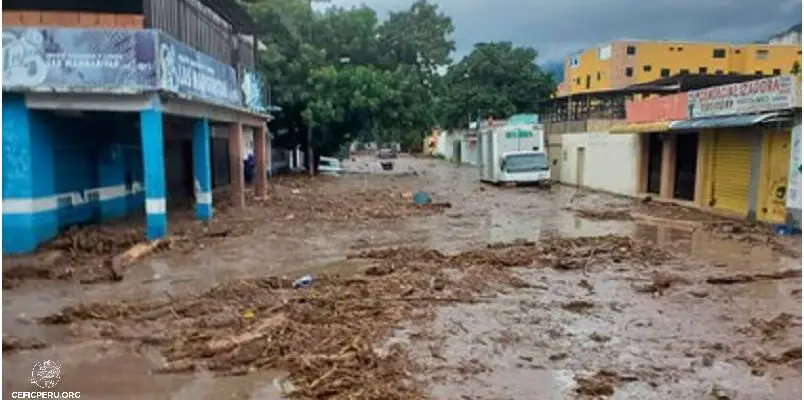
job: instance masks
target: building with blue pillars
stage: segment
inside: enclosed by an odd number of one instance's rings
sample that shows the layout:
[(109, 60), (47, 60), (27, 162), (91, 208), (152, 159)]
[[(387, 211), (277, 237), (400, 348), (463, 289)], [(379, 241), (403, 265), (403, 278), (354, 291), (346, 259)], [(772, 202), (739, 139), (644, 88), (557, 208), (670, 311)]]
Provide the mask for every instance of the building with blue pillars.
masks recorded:
[[(99, 26), (92, 28), (46, 25), (44, 16), (40, 21), (22, 21), (17, 25), (4, 24), (3, 106), (3, 254), (31, 252), (69, 226), (97, 223), (124, 217), (144, 218), (148, 239), (160, 238), (169, 233), (168, 212), (175, 206), (194, 198), (197, 219), (213, 219), (212, 184), (232, 184), (236, 204), (245, 204), (241, 152), (243, 131), (255, 135), (255, 155), (258, 160), (257, 190), (264, 193), (267, 161), (266, 123), (270, 117), (264, 109), (262, 81), (253, 66), (254, 50), (242, 50), (257, 41), (245, 31), (232, 28), (248, 29), (247, 13), (231, 0), (218, 0), (153, 2), (138, 0), (109, 2), (83, 1), (52, 3), (41, 15), (63, 14), (58, 23), (64, 24), (74, 7), (96, 4)], [(201, 18), (194, 26), (202, 30), (219, 30), (241, 41), (240, 58), (232, 59), (233, 49), (219, 49), (217, 44), (193, 42), (204, 35), (182, 33), (154, 16), (160, 12), (151, 8), (175, 2), (187, 7), (202, 7), (204, 12), (218, 13), (219, 19)], [(142, 16), (142, 26), (103, 26), (118, 21), (107, 16)], [(4, 15), (24, 8), (29, 18), (34, 12), (14, 1), (4, 3)], [(212, 172), (220, 164), (228, 165), (226, 181)], [(36, 3), (47, 7), (48, 0)], [(182, 19), (196, 18), (187, 13)], [(94, 55), (89, 63), (86, 54)]]

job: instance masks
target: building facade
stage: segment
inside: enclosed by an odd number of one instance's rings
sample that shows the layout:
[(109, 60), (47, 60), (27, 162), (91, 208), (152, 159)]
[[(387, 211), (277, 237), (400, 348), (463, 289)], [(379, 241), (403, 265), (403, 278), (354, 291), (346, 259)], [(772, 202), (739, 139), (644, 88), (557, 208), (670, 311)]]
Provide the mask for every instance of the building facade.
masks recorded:
[(198, 219), (213, 218), (212, 192), (213, 185), (232, 184), (235, 206), (245, 205), (242, 155), (244, 131), (252, 132), (257, 166), (257, 190), (264, 192), (267, 160), (266, 122), (269, 118), (264, 103), (262, 79), (254, 69), (254, 25), (245, 10), (233, 0), (129, 0), (109, 1), (79, 0), (67, 2), (47, 0), (4, 2), (3, 14), (3, 247), (3, 253), (29, 252), (71, 225), (100, 222), (144, 211), (149, 240), (167, 235), (167, 210), (188, 198), (194, 200)]
[(769, 44), (788, 44), (801, 45), (801, 41), (802, 27), (800, 23), (782, 32), (772, 36), (768, 41)]
[(566, 59), (564, 69), (564, 79), (558, 87), (558, 96), (588, 92), (616, 89), (681, 74), (702, 74), (721, 75), (732, 74), (770, 76), (788, 74), (795, 69), (794, 64), (801, 65), (801, 44), (753, 44), (737, 45), (726, 43), (667, 41), (624, 40), (609, 43), (571, 55)]
[(656, 98), (630, 101), (627, 106), (627, 125), (615, 128), (613, 132), (640, 133), (638, 192), (677, 202), (685, 203), (744, 218), (772, 223), (789, 223), (800, 227), (801, 210), (800, 129), (801, 122), (800, 79), (792, 74), (734, 84), (719, 86)]

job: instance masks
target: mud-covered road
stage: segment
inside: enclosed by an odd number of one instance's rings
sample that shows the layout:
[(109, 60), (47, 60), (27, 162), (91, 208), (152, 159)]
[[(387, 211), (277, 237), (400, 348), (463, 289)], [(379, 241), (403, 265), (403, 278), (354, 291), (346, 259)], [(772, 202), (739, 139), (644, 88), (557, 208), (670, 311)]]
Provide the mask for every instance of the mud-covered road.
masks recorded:
[[(79, 283), (79, 263), (91, 262), (72, 253), (70, 272), (49, 280), (21, 276), (4, 289), (4, 392), (31, 390), (31, 368), (37, 361), (52, 360), (62, 364), (59, 390), (80, 391), (86, 399), (280, 399), (282, 390), (301, 398), (571, 399), (576, 398), (648, 399), (801, 399), (801, 303), (800, 238), (780, 238), (763, 230), (686, 209), (557, 186), (551, 189), (491, 187), (478, 183), (476, 170), (439, 161), (402, 157), (392, 173), (379, 172), (374, 159), (358, 159), (347, 168), (361, 172), (312, 184), (276, 183), (267, 199), (252, 200), (245, 214), (219, 214), (231, 225), (245, 220), (248, 226), (214, 240), (190, 233), (174, 250), (160, 251), (131, 265), (117, 283), (94, 279)], [(429, 191), (442, 206), (419, 210), (408, 205), (410, 192)], [(291, 289), (288, 283), (306, 273), (316, 277), (311, 288)]]

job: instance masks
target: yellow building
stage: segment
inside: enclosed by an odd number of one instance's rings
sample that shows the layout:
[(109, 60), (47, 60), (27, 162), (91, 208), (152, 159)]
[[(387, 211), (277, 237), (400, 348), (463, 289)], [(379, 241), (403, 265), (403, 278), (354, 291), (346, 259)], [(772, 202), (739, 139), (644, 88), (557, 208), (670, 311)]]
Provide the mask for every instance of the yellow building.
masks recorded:
[(801, 66), (801, 46), (793, 44), (736, 44), (705, 42), (624, 40), (613, 42), (577, 53), (567, 58), (564, 68), (564, 80), (558, 87), (558, 96), (570, 94), (621, 88), (634, 84), (647, 82), (679, 74), (740, 74), (779, 75), (791, 73), (796, 62)]

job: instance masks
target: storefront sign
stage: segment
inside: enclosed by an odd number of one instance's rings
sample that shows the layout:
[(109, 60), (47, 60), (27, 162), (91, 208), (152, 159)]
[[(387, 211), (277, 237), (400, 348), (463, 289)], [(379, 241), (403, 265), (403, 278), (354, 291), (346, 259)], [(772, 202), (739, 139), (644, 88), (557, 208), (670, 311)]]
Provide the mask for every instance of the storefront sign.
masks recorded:
[(788, 176), (787, 195), (787, 208), (792, 209), (801, 210), (802, 202), (801, 182), (802, 172), (802, 159), (801, 126), (799, 123), (792, 130), (792, 139), (790, 167)]
[(156, 50), (155, 32), (108, 29), (34, 28), (8, 28), (3, 30), (3, 90), (67, 91), (120, 92), (155, 88), (157, 84), (155, 66)]
[(230, 106), (242, 107), (242, 103), (235, 68), (222, 63), (207, 54), (197, 51), (165, 34), (159, 33), (159, 76), (161, 89), (192, 98)]
[(796, 89), (793, 75), (786, 75), (735, 84), (720, 86), (689, 92), (689, 118), (697, 118), (741, 114), (787, 109), (795, 107), (796, 101)]

